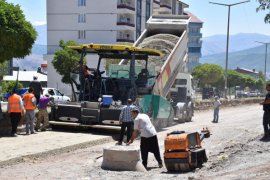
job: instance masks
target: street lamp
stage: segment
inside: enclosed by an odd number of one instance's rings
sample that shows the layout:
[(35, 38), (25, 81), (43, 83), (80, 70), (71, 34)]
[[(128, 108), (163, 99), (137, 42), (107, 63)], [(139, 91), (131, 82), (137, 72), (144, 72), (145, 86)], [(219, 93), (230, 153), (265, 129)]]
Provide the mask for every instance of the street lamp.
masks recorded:
[(267, 61), (267, 52), (268, 44), (270, 44), (270, 42), (268, 43), (258, 41), (254, 41), (258, 43), (264, 44), (266, 48), (265, 49), (265, 65), (264, 69), (265, 81), (266, 82), (267, 77), (266, 73)]
[(225, 71), (225, 90), (224, 95), (227, 100), (227, 77), (228, 61), (228, 57), (229, 41), (229, 36), (230, 20), (230, 10), (231, 6), (233, 6), (248, 2), (250, 2), (249, 0), (247, 1), (245, 1), (232, 4), (226, 4), (213, 2), (209, 2), (209, 3), (217, 5), (227, 6), (228, 8), (228, 17), (227, 32), (227, 36), (226, 51), (226, 56)]

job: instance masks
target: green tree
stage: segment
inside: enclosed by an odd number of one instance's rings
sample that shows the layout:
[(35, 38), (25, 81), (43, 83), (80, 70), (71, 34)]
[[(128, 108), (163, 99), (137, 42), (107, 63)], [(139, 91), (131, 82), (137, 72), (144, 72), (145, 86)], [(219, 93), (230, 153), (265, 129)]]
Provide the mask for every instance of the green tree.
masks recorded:
[[(269, 12), (270, 6), (270, 0), (258, 0), (259, 5), (260, 6), (256, 8), (257, 13), (259, 11), (261, 11), (268, 10)], [(270, 23), (270, 13), (268, 13), (265, 15), (264, 22), (266, 23)]]
[[(3, 93), (8, 93), (13, 91), (15, 86), (16, 86), (16, 81), (11, 81), (7, 82), (4, 82), (2, 85), (2, 89)], [(18, 81), (17, 88), (21, 88), (24, 86), (19, 82)]]
[(8, 61), (4, 61), (6, 62), (0, 63), (0, 79), (3, 79), (3, 76), (7, 74), (8, 72)]
[(54, 58), (52, 62), (53, 65), (56, 70), (62, 77), (61, 81), (66, 84), (70, 84), (71, 85), (74, 98), (76, 100), (75, 92), (73, 84), (73, 82), (71, 79), (71, 75), (70, 73), (75, 71), (77, 70), (79, 66), (80, 54), (76, 51), (75, 51), (67, 47), (69, 46), (73, 46), (78, 45), (76, 42), (72, 41), (67, 41), (66, 43), (62, 40), (60, 40), (59, 45), (61, 48), (61, 49), (56, 51), (55, 54)]
[(264, 79), (260, 78), (256, 80), (256, 89), (261, 90), (259, 91), (264, 91), (265, 82)]
[(223, 76), (223, 70), (221, 66), (214, 64), (201, 64), (193, 69), (192, 74), (194, 77), (194, 78), (199, 80), (199, 86), (203, 87), (207, 85), (212, 85), (220, 80)]
[(9, 60), (13, 58), (22, 58), (31, 53), (32, 46), (36, 39), (37, 33), (33, 27), (30, 22), (26, 21), (25, 17), (19, 5), (15, 5), (11, 3), (8, 3), (4, 0), (0, 0), (0, 56), (0, 63)]
[(245, 82), (245, 86), (251, 88), (252, 89), (256, 88), (256, 79), (248, 75), (243, 75), (243, 79), (244, 77), (243, 81)]

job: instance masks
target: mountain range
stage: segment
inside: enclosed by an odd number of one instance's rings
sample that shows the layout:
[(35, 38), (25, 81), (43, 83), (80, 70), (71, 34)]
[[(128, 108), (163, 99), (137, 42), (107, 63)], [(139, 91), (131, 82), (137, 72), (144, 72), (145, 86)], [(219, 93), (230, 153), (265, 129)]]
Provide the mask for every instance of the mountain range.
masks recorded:
[(38, 67), (40, 67), (40, 64), (44, 63), (43, 59), (43, 55), (47, 53), (47, 30), (47, 25), (42, 25), (38, 26), (34, 26), (34, 27), (38, 33), (38, 36), (32, 49), (32, 53), (24, 58), (22, 59), (13, 59), (13, 66), (17, 66), (20, 67), (21, 70), (37, 70)]
[[(270, 36), (254, 33), (242, 33), (238, 34), (232, 35), (229, 38), (229, 52), (235, 52), (239, 51), (256, 47), (261, 45), (261, 44), (257, 42), (269, 42), (270, 40)], [(211, 36), (202, 38), (202, 43), (203, 41), (202, 48), (202, 57), (214, 54), (222, 53), (226, 52), (226, 46), (227, 36), (225, 35), (215, 35)]]
[[(270, 36), (259, 34), (238, 34), (230, 37), (229, 47), (228, 66), (229, 69), (236, 69), (237, 67), (260, 71), (264, 72), (265, 60), (265, 46), (255, 41), (264, 42), (270, 42)], [(206, 63), (217, 64), (225, 68), (226, 46), (226, 35), (217, 35), (214, 36), (203, 38), (202, 58), (200, 58), (200, 63)], [(270, 50), (268, 50), (267, 56), (270, 57)], [(270, 70), (267, 69), (268, 73)]]

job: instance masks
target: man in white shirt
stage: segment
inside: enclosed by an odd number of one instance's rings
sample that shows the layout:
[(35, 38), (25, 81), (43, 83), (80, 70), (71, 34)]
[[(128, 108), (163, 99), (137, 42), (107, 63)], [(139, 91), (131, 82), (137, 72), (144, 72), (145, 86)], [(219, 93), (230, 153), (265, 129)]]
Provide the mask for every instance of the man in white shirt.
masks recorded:
[(141, 134), (141, 141), (140, 146), (142, 161), (142, 163), (146, 169), (147, 165), (148, 153), (151, 152), (153, 153), (158, 163), (159, 168), (162, 168), (163, 166), (161, 158), (160, 153), (157, 136), (156, 137), (156, 132), (155, 128), (151, 122), (149, 116), (145, 114), (139, 113), (139, 109), (136, 107), (131, 110), (131, 114), (134, 119), (134, 130), (132, 136), (130, 140), (127, 144), (131, 144), (138, 135), (140, 132)]
[(221, 104), (221, 103), (217, 96), (214, 97), (215, 100), (213, 104), (214, 110), (214, 117), (212, 122), (214, 123), (218, 123), (219, 115), (219, 108)]

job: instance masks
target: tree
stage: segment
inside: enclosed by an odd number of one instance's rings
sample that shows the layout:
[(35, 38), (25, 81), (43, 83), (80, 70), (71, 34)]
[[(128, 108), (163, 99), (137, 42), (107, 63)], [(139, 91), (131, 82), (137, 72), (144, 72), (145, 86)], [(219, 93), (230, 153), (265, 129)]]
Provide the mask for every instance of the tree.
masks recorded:
[(3, 76), (7, 74), (8, 72), (8, 61), (4, 61), (6, 62), (0, 63), (0, 79), (3, 79)]
[[(8, 82), (4, 82), (2, 86), (2, 89), (3, 93), (8, 93), (13, 91), (16, 86), (16, 81), (10, 81)], [(21, 88), (24, 86), (19, 82), (18, 81), (17, 88)]]
[(256, 88), (261, 91), (265, 90), (264, 89), (265, 82), (264, 79), (260, 78), (256, 80)]
[(36, 39), (37, 33), (33, 27), (30, 22), (26, 21), (25, 17), (19, 5), (15, 5), (11, 3), (8, 3), (4, 0), (0, 0), (0, 56), (0, 63), (9, 60), (13, 58), (22, 58), (31, 53), (32, 46)]
[[(259, 11), (263, 11), (268, 9), (269, 11), (270, 7), (270, 0), (258, 0), (259, 4), (259, 7), (256, 8), (257, 13)], [(268, 13), (265, 15), (264, 22), (266, 23), (270, 23), (270, 13)]]
[(221, 66), (214, 64), (201, 64), (193, 69), (192, 74), (194, 77), (194, 78), (199, 80), (199, 84), (202, 88), (203, 87), (206, 85), (211, 85), (219, 81), (223, 76), (223, 70)]
[(60, 40), (59, 45), (61, 48), (61, 49), (56, 51), (55, 54), (54, 58), (52, 62), (53, 65), (56, 70), (62, 77), (61, 81), (66, 84), (70, 84), (72, 88), (73, 95), (76, 101), (76, 99), (75, 92), (72, 79), (71, 80), (71, 75), (70, 73), (75, 71), (77, 70), (79, 66), (80, 54), (76, 51), (75, 51), (67, 47), (69, 46), (73, 46), (78, 45), (76, 42), (72, 41), (67, 41), (66, 43), (62, 40)]

